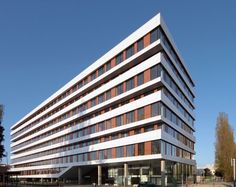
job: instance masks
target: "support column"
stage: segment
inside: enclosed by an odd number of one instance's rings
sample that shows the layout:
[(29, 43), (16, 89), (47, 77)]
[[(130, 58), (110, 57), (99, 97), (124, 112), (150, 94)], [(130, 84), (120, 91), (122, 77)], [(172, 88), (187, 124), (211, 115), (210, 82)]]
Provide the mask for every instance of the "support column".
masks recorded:
[(163, 187), (167, 186), (167, 181), (166, 178), (167, 180), (166, 175), (166, 168), (165, 164), (166, 166), (165, 160), (161, 160), (161, 186)]
[(79, 185), (82, 184), (82, 176), (81, 167), (78, 167), (78, 183)]
[(124, 163), (124, 186), (126, 187), (128, 184), (128, 164), (126, 163)]
[(101, 185), (102, 183), (102, 169), (101, 165), (98, 165), (98, 185)]
[(53, 183), (53, 178), (51, 178), (51, 183)]

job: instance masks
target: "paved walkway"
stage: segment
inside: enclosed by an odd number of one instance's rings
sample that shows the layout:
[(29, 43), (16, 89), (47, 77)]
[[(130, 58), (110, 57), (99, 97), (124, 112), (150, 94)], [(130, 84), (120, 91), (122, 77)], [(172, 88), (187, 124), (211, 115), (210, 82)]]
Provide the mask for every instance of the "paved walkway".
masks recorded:
[[(233, 183), (219, 182), (213, 182), (215, 183), (211, 183), (197, 184), (192, 184), (187, 187), (233, 187)], [(184, 187), (186, 187), (185, 184)]]

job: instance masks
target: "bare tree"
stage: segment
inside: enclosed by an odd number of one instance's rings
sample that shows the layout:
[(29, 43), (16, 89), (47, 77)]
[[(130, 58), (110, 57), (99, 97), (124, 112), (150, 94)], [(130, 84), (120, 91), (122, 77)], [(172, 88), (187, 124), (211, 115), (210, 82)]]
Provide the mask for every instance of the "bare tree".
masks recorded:
[(216, 130), (216, 134), (215, 153), (215, 166), (217, 170), (218, 171), (223, 174), (224, 179), (227, 181), (231, 181), (233, 178), (233, 174), (231, 164), (231, 158), (233, 158), (235, 154), (235, 147), (233, 130), (228, 121), (228, 115), (224, 113), (220, 113), (217, 119)]

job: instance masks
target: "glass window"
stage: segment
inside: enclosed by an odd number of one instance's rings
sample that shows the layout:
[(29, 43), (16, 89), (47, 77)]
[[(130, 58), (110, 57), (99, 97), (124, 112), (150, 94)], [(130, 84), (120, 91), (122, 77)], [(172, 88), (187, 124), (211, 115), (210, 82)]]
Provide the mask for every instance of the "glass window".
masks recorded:
[(106, 121), (106, 129), (108, 129), (112, 128), (112, 124), (111, 119), (107, 120)]
[(153, 126), (147, 126), (149, 127), (144, 127), (144, 132), (148, 132), (153, 130), (154, 129)]
[(92, 160), (96, 160), (96, 151), (92, 152), (91, 151), (90, 158)]
[(123, 84), (121, 84), (116, 87), (116, 91), (117, 95), (118, 95), (122, 94), (124, 90), (123, 89)]
[(144, 108), (140, 108), (139, 110), (138, 108), (138, 120), (143, 120), (144, 118)]
[(106, 152), (106, 156), (105, 154), (106, 157), (104, 158), (110, 159), (108, 158), (112, 158), (112, 149), (107, 149)]
[(152, 141), (151, 150), (152, 154), (160, 154), (161, 152), (161, 144), (159, 140), (154, 140), (156, 141)]
[(127, 157), (134, 156), (135, 156), (135, 146), (133, 145), (130, 145), (126, 146), (127, 150), (126, 149)]
[(104, 159), (104, 152), (105, 151), (101, 150), (99, 152), (99, 159), (102, 160)]
[(132, 78), (127, 81), (126, 82), (126, 91), (128, 91), (134, 88), (134, 78)]
[(116, 65), (120, 64), (123, 60), (123, 54), (121, 53), (117, 55), (116, 58)]
[(91, 107), (95, 106), (96, 104), (96, 98), (95, 98), (91, 100)]
[(117, 158), (124, 157), (124, 147), (117, 147), (116, 150), (116, 156)]
[(87, 77), (82, 81), (84, 81), (83, 83), (85, 86), (88, 82), (88, 77)]
[(111, 61), (110, 61), (106, 63), (106, 71), (109, 71), (111, 68)]
[(143, 84), (144, 82), (144, 73), (140, 73), (137, 78), (137, 82), (138, 80), (137, 85), (139, 86)]
[(123, 115), (119, 115), (121, 116), (117, 116), (116, 119), (116, 125), (117, 127), (123, 125), (124, 124), (123, 121)]
[(102, 123), (99, 123), (98, 127), (99, 125), (99, 131), (104, 131), (105, 129), (105, 122), (100, 122)]
[(151, 39), (150, 37), (150, 43), (152, 43), (159, 39), (160, 37), (160, 29), (158, 28), (156, 29), (151, 32), (151, 37), (150, 35)]
[(153, 117), (161, 114), (161, 110), (160, 103), (155, 103), (151, 105), (151, 116)]
[(98, 104), (102, 103), (103, 101), (104, 103), (104, 94), (103, 94), (99, 96), (98, 99)]
[(135, 121), (135, 112), (133, 111), (126, 114), (126, 124), (131, 123)]
[(98, 76), (102, 75), (104, 72), (104, 66), (103, 66), (99, 68), (98, 71)]
[(144, 143), (139, 143), (138, 146), (138, 155), (144, 155)]
[(106, 100), (112, 99), (111, 98), (111, 90), (110, 90), (106, 92)]
[(155, 79), (156, 78), (161, 76), (161, 66), (159, 65), (157, 65), (151, 68), (151, 80)]
[(134, 54), (134, 46), (133, 45), (131, 46), (130, 47), (126, 49), (126, 59), (130, 57)]
[(137, 42), (137, 50), (139, 51), (143, 49), (144, 47), (144, 42), (143, 38), (141, 39)]
[(97, 79), (96, 78), (96, 71), (92, 73), (91, 76), (91, 80)]

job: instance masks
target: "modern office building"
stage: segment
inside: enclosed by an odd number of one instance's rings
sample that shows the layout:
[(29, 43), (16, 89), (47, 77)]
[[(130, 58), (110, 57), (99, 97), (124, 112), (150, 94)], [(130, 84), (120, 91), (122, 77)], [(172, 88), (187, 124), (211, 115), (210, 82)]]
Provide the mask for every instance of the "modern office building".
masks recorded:
[(12, 171), (20, 171), (19, 179), (26, 180), (75, 180), (82, 184), (96, 183), (101, 184), (109, 183), (121, 185), (129, 185), (147, 181), (165, 186), (168, 182), (181, 181), (181, 178), (193, 175), (193, 168), (195, 167), (194, 152), (195, 139), (194, 134), (194, 83), (178, 50), (160, 14), (158, 14), (109, 51), (68, 83), (43, 102), (11, 127), (11, 159)]

